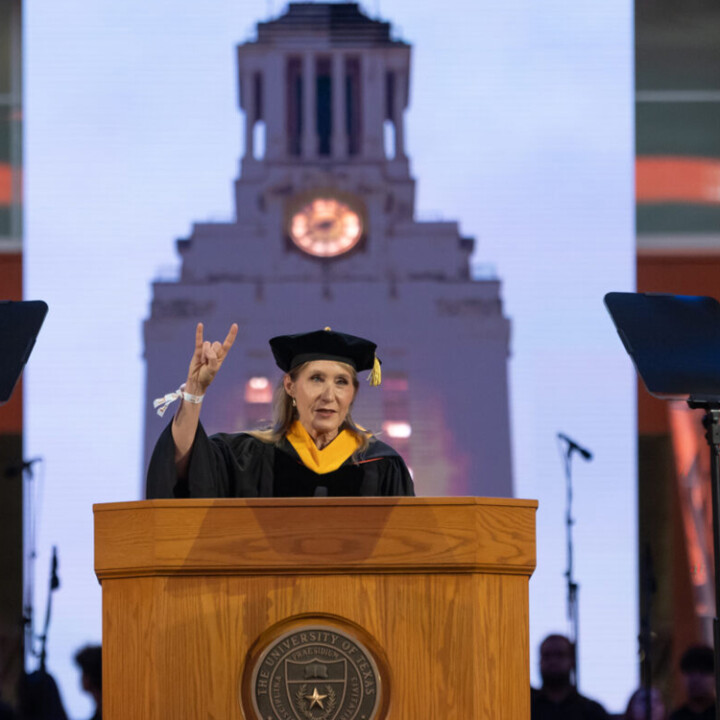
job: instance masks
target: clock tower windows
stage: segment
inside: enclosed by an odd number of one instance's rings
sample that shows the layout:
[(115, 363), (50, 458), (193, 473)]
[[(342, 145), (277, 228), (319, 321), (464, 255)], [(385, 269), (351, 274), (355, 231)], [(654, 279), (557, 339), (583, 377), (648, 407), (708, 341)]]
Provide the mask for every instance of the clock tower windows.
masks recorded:
[(265, 148), (265, 128), (263, 107), (264, 101), (264, 81), (262, 71), (247, 71), (242, 78), (242, 95), (245, 99), (244, 106), (246, 111), (245, 136), (246, 156), (258, 160), (264, 158)]
[(285, 63), (285, 80), (287, 153), (290, 157), (343, 159), (359, 155), (361, 151), (361, 69), (360, 56), (335, 52), (329, 55), (316, 56), (310, 53), (288, 56)]
[(351, 56), (345, 59), (345, 112), (347, 147), (348, 153), (351, 157), (359, 155), (361, 151), (361, 135), (360, 70), (360, 58)]
[(287, 138), (287, 152), (292, 158), (301, 156), (302, 132), (302, 96), (303, 92), (302, 59), (294, 56), (288, 58), (286, 64), (286, 96), (287, 118), (286, 132)]
[(315, 76), (316, 88), (316, 128), (318, 144), (318, 156), (329, 156), (331, 149), (331, 132), (333, 123), (332, 110), (332, 99), (333, 89), (331, 70), (331, 62), (330, 58), (323, 57), (316, 60), (316, 72)]
[[(291, 3), (285, 16), (258, 25), (258, 39), (238, 47), (238, 69), (241, 80), (240, 104), (248, 119), (243, 162), (253, 177), (259, 177), (259, 164), (288, 164), (295, 166), (331, 162), (382, 166), (391, 162), (393, 178), (410, 181), (403, 141), (403, 114), (408, 102), (410, 46), (391, 37), (389, 24), (367, 18), (355, 3)], [(253, 129), (258, 122), (266, 123), (267, 142), (265, 154), (256, 147)], [(388, 153), (384, 146), (384, 134), (391, 138)]]

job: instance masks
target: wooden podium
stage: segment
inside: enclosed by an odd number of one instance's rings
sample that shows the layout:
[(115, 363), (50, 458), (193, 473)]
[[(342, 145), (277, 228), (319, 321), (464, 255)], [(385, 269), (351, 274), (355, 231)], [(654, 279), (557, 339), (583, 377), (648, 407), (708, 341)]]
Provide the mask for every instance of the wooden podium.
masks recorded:
[[(528, 580), (535, 566), (535, 501), (474, 498), (326, 498), (288, 499), (159, 500), (95, 505), (95, 569), (103, 590), (103, 716), (105, 720), (257, 720), (301, 718), (308, 720), (456, 720), (521, 720), (530, 718), (528, 612)], [(366, 710), (374, 692), (380, 698), (371, 713)], [(274, 716), (259, 704), (273, 702)], [(326, 643), (303, 646), (313, 640)]]

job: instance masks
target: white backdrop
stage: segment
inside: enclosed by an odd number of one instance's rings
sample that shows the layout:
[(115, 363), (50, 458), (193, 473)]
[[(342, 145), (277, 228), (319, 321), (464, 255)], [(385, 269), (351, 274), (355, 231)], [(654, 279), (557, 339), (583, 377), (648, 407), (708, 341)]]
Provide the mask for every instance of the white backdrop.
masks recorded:
[[(534, 683), (537, 642), (550, 631), (565, 631), (565, 487), (556, 433), (562, 430), (595, 451), (593, 463), (575, 463), (576, 573), (580, 586), (580, 689), (619, 712), (636, 683), (635, 468), (636, 434), (633, 372), (601, 304), (604, 292), (634, 288), (632, 60), (632, 2), (624, 0), (603, 3), (519, 0), (491, 3), (454, 0), (443, 4), (385, 0), (365, 5), (368, 12), (393, 22), (400, 37), (414, 45), (407, 145), (417, 183), (419, 215), (461, 220), (462, 233), (478, 238), (477, 263), (492, 263), (502, 279), (505, 310), (512, 320), (511, 392), (516, 496), (538, 498), (538, 568), (531, 582), (531, 639)], [(26, 457), (44, 456), (44, 478), (39, 517), (36, 620), (42, 616), (51, 545), (59, 545), (62, 587), (56, 596), (48, 659), (72, 717), (90, 716), (90, 703), (80, 691), (71, 655), (82, 643), (100, 640), (100, 592), (92, 570), (92, 503), (139, 498), (143, 380), (141, 321), (149, 314), (150, 280), (176, 266), (174, 239), (187, 235), (192, 221), (232, 219), (232, 181), (237, 174), (244, 124), (237, 108), (234, 46), (252, 36), (254, 23), (280, 11), (283, 6), (258, 0), (216, 0), (202, 5), (188, 0), (94, 0), (39, 0), (25, 5), (26, 297), (46, 299), (51, 308), (26, 374)]]

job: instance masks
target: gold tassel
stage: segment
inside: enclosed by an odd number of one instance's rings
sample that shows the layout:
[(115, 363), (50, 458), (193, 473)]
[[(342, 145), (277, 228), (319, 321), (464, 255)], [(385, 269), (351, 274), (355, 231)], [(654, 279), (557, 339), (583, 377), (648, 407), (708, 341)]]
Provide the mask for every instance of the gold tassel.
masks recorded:
[(380, 362), (376, 356), (374, 360), (372, 369), (369, 376), (369, 381), (371, 386), (377, 386), (381, 384), (382, 375), (381, 370), (381, 366)]

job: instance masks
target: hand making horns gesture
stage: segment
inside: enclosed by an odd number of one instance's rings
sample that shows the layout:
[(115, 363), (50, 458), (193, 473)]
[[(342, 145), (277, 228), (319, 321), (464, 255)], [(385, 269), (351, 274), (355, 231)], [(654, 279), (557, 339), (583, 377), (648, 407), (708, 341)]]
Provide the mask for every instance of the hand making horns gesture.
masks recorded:
[(192, 394), (204, 395), (207, 389), (214, 379), (233, 344), (238, 332), (238, 327), (237, 323), (232, 324), (226, 337), (222, 344), (217, 341), (211, 342), (203, 340), (203, 324), (199, 322), (196, 328), (195, 349), (189, 367), (185, 391)]

